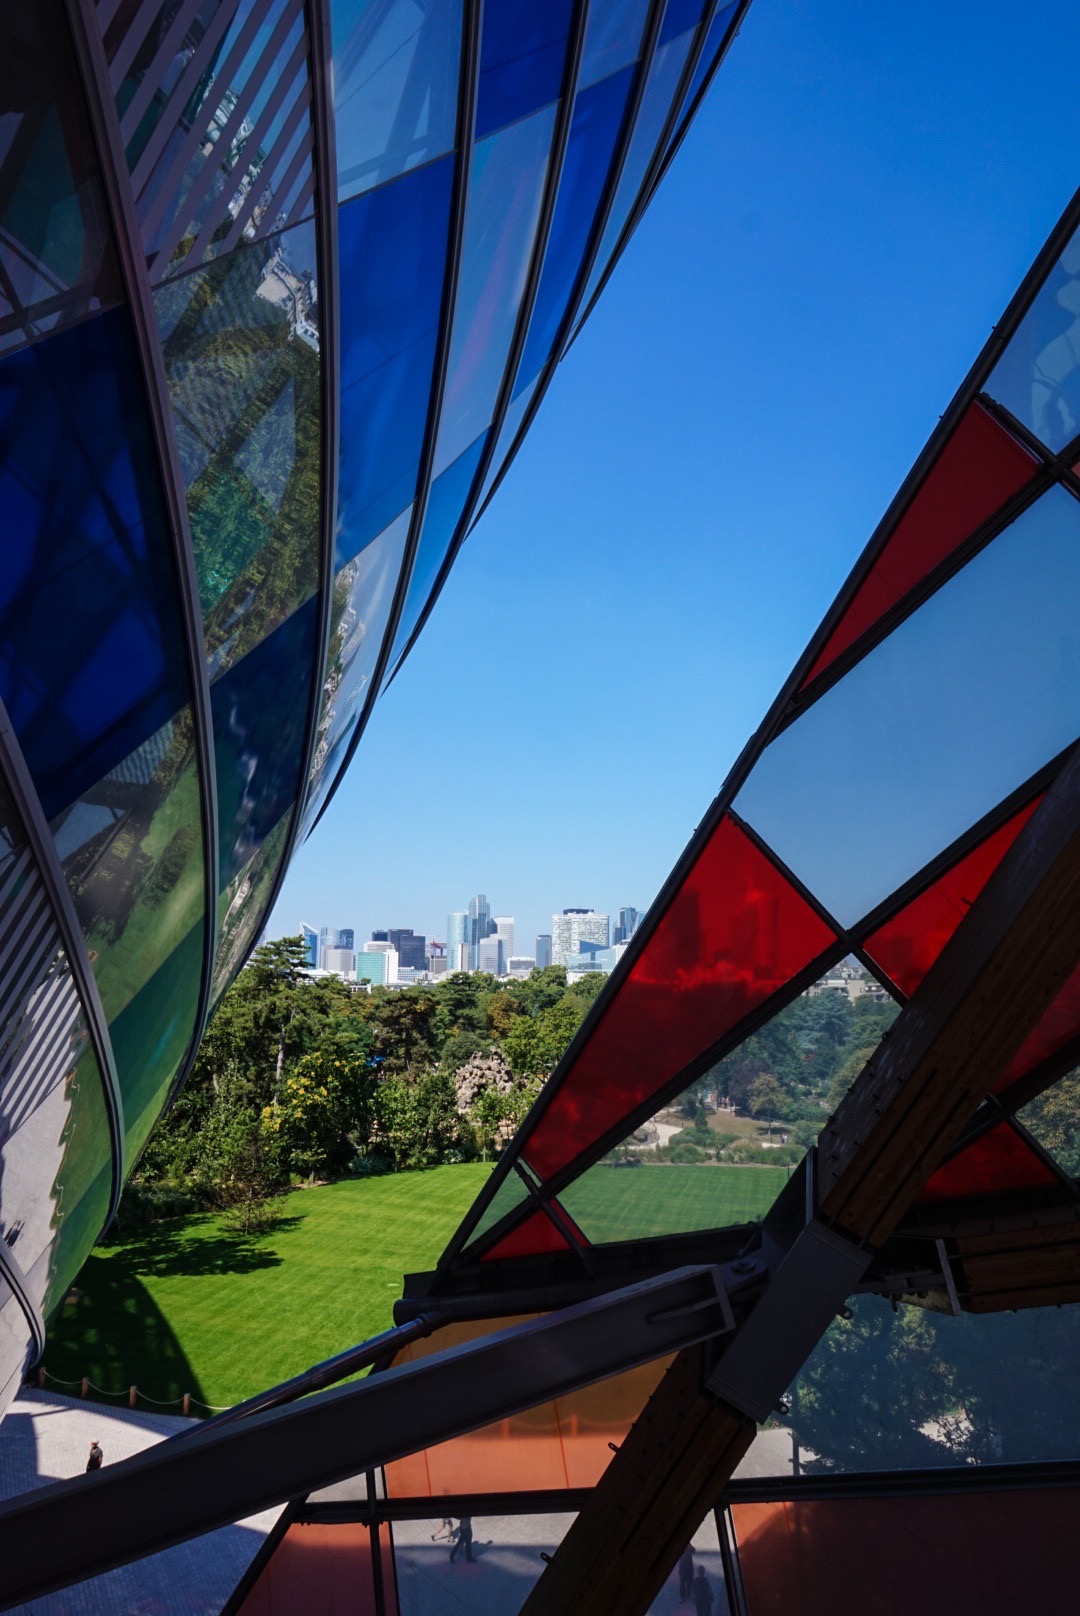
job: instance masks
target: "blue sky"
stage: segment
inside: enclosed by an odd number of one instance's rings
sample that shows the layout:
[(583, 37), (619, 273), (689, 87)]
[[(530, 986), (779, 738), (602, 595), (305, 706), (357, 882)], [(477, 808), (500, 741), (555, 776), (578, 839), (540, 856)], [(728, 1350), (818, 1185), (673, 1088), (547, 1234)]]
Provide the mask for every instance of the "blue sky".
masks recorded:
[(463, 551), (424, 635), (374, 714), (349, 775), (311, 840), (297, 853), (270, 924), (270, 936), (316, 925), (407, 926), (443, 937), (446, 917), (479, 890), (517, 919), (520, 953), (563, 906), (647, 906), (854, 561), (1079, 180), (1075, 85), (1080, 10), (1049, 2), (1026, 14), (990, 0), (885, 7), (862, 0), (756, 0), (689, 138), (593, 316), (562, 367), (507, 481)]

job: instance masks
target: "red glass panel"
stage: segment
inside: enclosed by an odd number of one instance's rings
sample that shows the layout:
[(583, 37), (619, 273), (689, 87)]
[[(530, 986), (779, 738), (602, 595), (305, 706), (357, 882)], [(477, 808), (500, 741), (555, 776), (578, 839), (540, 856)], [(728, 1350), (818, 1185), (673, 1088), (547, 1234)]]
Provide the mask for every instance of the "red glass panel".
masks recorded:
[(977, 402), (966, 412), (905, 511), (803, 683), (803, 688), (954, 550), (1030, 479), (1039, 463)]
[[(331, 1616), (377, 1616), (369, 1526), (358, 1523), (294, 1523), (287, 1529), (240, 1608), (240, 1616)], [(397, 1616), (398, 1608), (392, 1548), (387, 1527), (380, 1527), (385, 1616)]]
[(920, 1197), (920, 1201), (934, 1201), (1035, 1187), (1056, 1182), (1056, 1175), (1041, 1157), (1007, 1121), (1003, 1121), (944, 1164), (929, 1179)]
[(864, 941), (865, 952), (907, 996), (914, 993), (1042, 797), (1032, 801), (961, 859), (928, 888)]
[[(484, 1255), (483, 1261), (571, 1250), (570, 1242), (564, 1238), (546, 1213), (538, 1210), (534, 1212), (521, 1224), (514, 1228), (490, 1251)], [(587, 1243), (582, 1236), (582, 1244)]]
[(1080, 1034), (1080, 966), (1066, 982), (995, 1085), (995, 1092), (1002, 1092)]
[(703, 850), (596, 1029), (561, 1082), (523, 1149), (527, 1161), (543, 1179), (562, 1167), (678, 1074), (686, 1065), (836, 942), (835, 934), (730, 818), (725, 817)]

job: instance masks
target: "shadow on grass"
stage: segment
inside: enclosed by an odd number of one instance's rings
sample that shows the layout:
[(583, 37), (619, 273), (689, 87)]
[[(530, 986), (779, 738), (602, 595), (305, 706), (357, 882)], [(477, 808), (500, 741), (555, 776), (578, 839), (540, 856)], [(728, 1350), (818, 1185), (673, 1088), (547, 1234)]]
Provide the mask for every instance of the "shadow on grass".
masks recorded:
[(168, 1275), (244, 1274), (279, 1266), (283, 1260), (264, 1244), (268, 1235), (289, 1232), (301, 1222), (300, 1216), (279, 1216), (259, 1234), (246, 1235), (219, 1229), (203, 1234), (203, 1229), (214, 1221), (209, 1215), (155, 1226), (144, 1233), (127, 1236), (111, 1245), (110, 1262), (121, 1263), (134, 1273), (158, 1277)]

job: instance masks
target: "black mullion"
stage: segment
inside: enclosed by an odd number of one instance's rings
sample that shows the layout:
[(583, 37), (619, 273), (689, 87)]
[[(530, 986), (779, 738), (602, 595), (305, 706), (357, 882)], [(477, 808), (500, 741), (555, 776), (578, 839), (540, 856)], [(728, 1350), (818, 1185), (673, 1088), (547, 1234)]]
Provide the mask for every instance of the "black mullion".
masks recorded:
[[(531, 400), (505, 459), (483, 503), (472, 519), (472, 528), (487, 508), (517, 453), (547, 391), (574, 322), (578, 305), (596, 256), (622, 171), (652, 59), (666, 0), (653, 0), (653, 8), (643, 32), (635, 82), (624, 111), (620, 139), (616, 142), (608, 174), (580, 268), (556, 334), (551, 353), (539, 372)], [(463, 527), (449, 550), (412, 634), (398, 663), (403, 663), (423, 630), (450, 573), (467, 532)]]
[(1001, 1093), (991, 1093), (944, 1160), (948, 1161), (961, 1150), (983, 1136), (1004, 1119), (1016, 1118), (1018, 1112), (1052, 1086), (1080, 1063), (1080, 1031), (1074, 1036)]
[(1045, 1166), (1053, 1172), (1058, 1181), (1070, 1191), (1074, 1200), (1080, 1199), (1080, 1186), (1050, 1152), (1027, 1128), (1014, 1113), (1010, 1113), (1006, 1119), (1010, 1127), (1030, 1150), (1040, 1158)]
[[(214, 51), (235, 15), (240, 0), (223, 0), (180, 74), (161, 110), (161, 115), (139, 159), (141, 163), (151, 147), (155, 155), (149, 159), (151, 166), (168, 141), (168, 133), (175, 125), (173, 110), (185, 107), (195, 90), (205, 65), (205, 53)], [(143, 119), (160, 89), (160, 76), (147, 73), (120, 118), (121, 136), (126, 149), (136, 134)], [(107, 22), (102, 18), (100, 4), (97, 9), (98, 25), (103, 38), (107, 30)]]
[(310, 699), (298, 776), (298, 796), (294, 805), (281, 857), (255, 936), (259, 935), (272, 912), (299, 841), (303, 806), (317, 746), (332, 614), (339, 461), (340, 353), (336, 133), (332, 95), (332, 41), (328, 0), (305, 0), (315, 153), (317, 259), (319, 274), (319, 339), (321, 395), (320, 449), (320, 577)]
[[(188, 1077), (207, 1023), (217, 944), (218, 823), (215, 761), (207, 663), (198, 584), (182, 469), (141, 237), (102, 40), (93, 11), (93, 0), (67, 0), (67, 13), (88, 106), (92, 130), (138, 354), (165, 515), (177, 575), (180, 615), (186, 653), (200, 790), (200, 827), (203, 845), (204, 906), (202, 966), (193, 1032), (171, 1092), (175, 1094)], [(120, 1194), (117, 1187), (110, 1213), (113, 1217)]]
[(420, 542), (422, 523), (430, 491), (438, 428), (448, 372), (474, 142), (473, 131), (479, 62), (481, 0), (463, 0), (457, 135), (457, 159), (435, 365), (411, 517), (387, 625), (373, 672), (366, 701), (337, 772), (316, 817), (316, 825), (329, 806), (353, 758), (373, 709), (393, 646), (397, 626), (405, 602), (410, 574)]
[(728, 818), (737, 827), (822, 921), (846, 947), (849, 953), (856, 947), (854, 937), (830, 913), (818, 897), (777, 854), (758, 832), (732, 808), (728, 812)]
[(1049, 464), (1059, 465), (1063, 457), (1052, 450), (1002, 404), (983, 389), (979, 392), (975, 401), (989, 414), (1013, 437), (1039, 461)]
[[(680, 125), (665, 154), (646, 205), (650, 204), (685, 139), (729, 49), (740, 30), (751, 0), (742, 0), (733, 17), (723, 41), (692, 102), (688, 106)], [(722, 6), (718, 0), (708, 26), (711, 26)]]

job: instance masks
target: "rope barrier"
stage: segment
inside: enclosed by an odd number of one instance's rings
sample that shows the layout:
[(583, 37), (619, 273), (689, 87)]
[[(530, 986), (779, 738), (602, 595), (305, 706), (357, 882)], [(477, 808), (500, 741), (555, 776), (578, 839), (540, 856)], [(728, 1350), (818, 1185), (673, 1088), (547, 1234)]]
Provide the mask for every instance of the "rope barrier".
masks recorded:
[(101, 1397), (128, 1400), (130, 1405), (134, 1406), (133, 1397), (160, 1408), (180, 1408), (186, 1411), (187, 1407), (198, 1406), (210, 1413), (224, 1412), (233, 1405), (211, 1405), (188, 1393), (168, 1400), (157, 1399), (144, 1392), (141, 1388), (131, 1387), (118, 1391), (110, 1391), (97, 1385), (86, 1376), (71, 1380), (65, 1380), (42, 1368), (37, 1371), (37, 1385), (43, 1388), (47, 1381), (58, 1387), (85, 1387), (91, 1389)]

